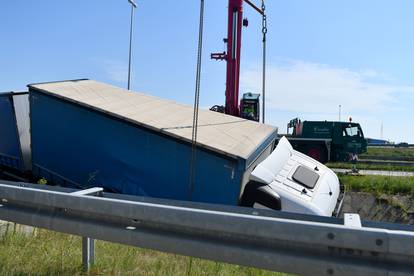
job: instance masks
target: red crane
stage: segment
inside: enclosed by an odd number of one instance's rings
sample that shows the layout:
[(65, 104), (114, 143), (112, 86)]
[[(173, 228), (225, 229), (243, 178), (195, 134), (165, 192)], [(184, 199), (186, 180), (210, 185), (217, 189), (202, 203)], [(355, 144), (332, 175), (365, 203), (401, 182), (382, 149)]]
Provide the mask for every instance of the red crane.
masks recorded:
[[(239, 107), (239, 91), (240, 69), (241, 44), (242, 38), (242, 26), (248, 26), (248, 20), (243, 18), (243, 3), (245, 2), (248, 4), (265, 17), (264, 8), (264, 4), (263, 0), (261, 9), (256, 6), (249, 0), (229, 0), (228, 9), (228, 31), (227, 38), (223, 39), (226, 44), (227, 42), (227, 51), (220, 53), (212, 53), (210, 58), (218, 60), (224, 60), (227, 62), (226, 79), (226, 90), (225, 95), (226, 97), (224, 110), (218, 106), (213, 107), (213, 110), (224, 112), (227, 114), (235, 116), (242, 116)], [(256, 110), (257, 119), (258, 121), (258, 116), (259, 110)], [(257, 104), (258, 102), (258, 96), (257, 98)], [(265, 43), (265, 36), (264, 41)]]

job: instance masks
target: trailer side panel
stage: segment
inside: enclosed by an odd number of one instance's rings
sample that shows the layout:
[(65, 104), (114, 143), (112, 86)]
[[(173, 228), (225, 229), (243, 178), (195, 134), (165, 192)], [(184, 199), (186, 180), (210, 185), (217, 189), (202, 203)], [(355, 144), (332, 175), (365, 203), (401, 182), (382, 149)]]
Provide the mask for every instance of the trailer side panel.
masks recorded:
[(108, 190), (127, 194), (236, 205), (238, 201), (241, 180), (245, 166), (245, 160), (232, 158), (200, 148), (197, 151), (194, 187), (189, 184), (189, 173), (191, 150), (190, 144), (132, 124), (78, 105), (31, 90), (31, 105), (33, 164), (33, 173), (39, 177), (44, 177), (53, 183), (69, 186), (78, 186), (84, 188), (95, 186), (102, 186)]

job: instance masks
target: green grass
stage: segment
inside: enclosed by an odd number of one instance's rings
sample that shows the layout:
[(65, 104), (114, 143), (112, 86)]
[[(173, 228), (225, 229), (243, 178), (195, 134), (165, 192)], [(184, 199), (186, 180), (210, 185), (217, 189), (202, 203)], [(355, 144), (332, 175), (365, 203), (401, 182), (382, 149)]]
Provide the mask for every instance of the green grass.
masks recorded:
[[(383, 164), (385, 165), (379, 164), (374, 164), (358, 163), (356, 168), (363, 170), (374, 170), (395, 171), (404, 171), (409, 172), (414, 171), (414, 166), (403, 166), (388, 164)], [(334, 168), (351, 169), (352, 167), (352, 163), (334, 162), (330, 162), (326, 164), (329, 168)]]
[(396, 158), (403, 159), (410, 158), (414, 159), (414, 148), (383, 148), (377, 147), (379, 148), (368, 147), (367, 152), (367, 153), (362, 154), (358, 157), (365, 159), (374, 158), (384, 157), (389, 158)]
[(0, 275), (286, 275), (288, 274), (276, 273), (257, 269), (181, 256), (115, 244), (97, 240), (95, 249), (96, 263), (90, 274), (83, 273), (81, 266), (81, 238), (75, 236), (37, 229), (32, 233), (24, 234), (20, 231), (10, 231), (2, 234), (0, 242)]
[(339, 174), (339, 178), (346, 188), (346, 190), (351, 191), (372, 192), (378, 195), (386, 194), (389, 195), (401, 194), (410, 195), (414, 196), (414, 177), (407, 177), (385, 176), (376, 176), (372, 175), (360, 176), (355, 176)]

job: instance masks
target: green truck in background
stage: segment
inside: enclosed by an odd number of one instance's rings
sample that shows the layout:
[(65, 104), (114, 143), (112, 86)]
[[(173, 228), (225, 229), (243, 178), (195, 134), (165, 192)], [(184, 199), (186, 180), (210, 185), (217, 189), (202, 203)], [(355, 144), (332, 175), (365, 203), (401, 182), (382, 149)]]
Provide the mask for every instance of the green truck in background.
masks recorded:
[[(298, 118), (291, 120), (287, 126), (287, 137), (293, 148), (323, 163), (330, 161), (341, 161), (346, 162), (352, 160), (353, 155), (357, 155), (367, 151), (367, 143), (364, 137), (360, 124), (352, 122), (351, 118), (350, 122), (330, 121), (302, 121)], [(289, 133), (290, 128), (294, 128), (292, 134)]]

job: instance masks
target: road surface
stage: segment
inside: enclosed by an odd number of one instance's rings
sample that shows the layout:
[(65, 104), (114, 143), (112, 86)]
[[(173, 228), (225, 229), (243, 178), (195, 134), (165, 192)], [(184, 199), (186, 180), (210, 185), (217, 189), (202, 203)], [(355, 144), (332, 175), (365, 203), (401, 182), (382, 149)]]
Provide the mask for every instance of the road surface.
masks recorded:
[[(359, 174), (364, 175), (373, 175), (392, 176), (397, 176), (408, 177), (406, 176), (414, 177), (414, 172), (397, 171), (393, 171), (375, 170), (359, 170)], [(334, 168), (332, 169), (334, 172), (343, 173), (349, 173), (352, 171), (349, 169), (342, 169)]]

